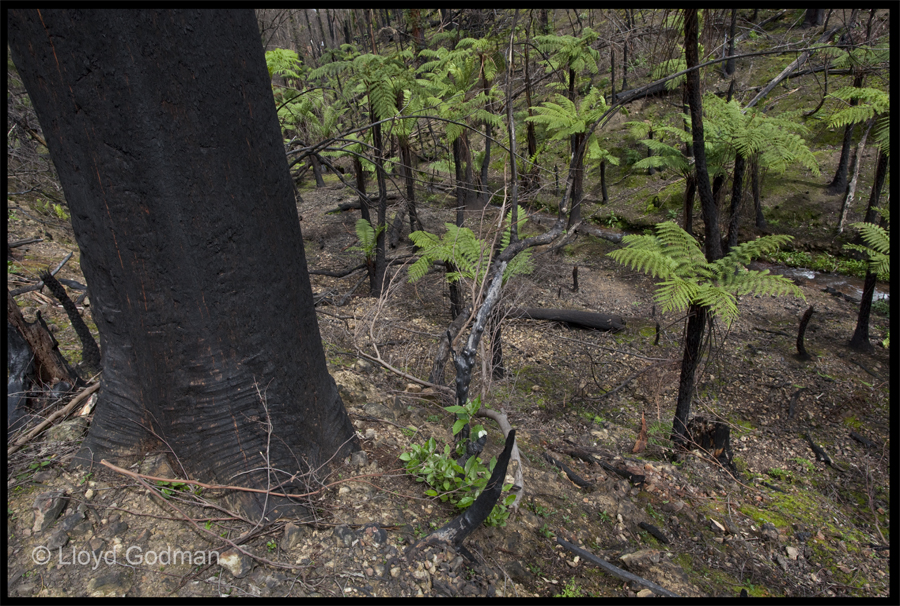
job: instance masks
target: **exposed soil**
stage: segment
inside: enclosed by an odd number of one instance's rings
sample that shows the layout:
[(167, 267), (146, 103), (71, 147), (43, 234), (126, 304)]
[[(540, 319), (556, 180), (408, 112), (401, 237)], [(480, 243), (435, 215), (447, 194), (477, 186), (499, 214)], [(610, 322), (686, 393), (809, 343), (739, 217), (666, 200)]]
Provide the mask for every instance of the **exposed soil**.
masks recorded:
[[(9, 596), (647, 596), (648, 589), (609, 575), (556, 544), (557, 536), (682, 596), (889, 596), (889, 352), (881, 347), (861, 355), (846, 346), (856, 322), (856, 305), (800, 284), (806, 298), (741, 297), (740, 316), (730, 328), (716, 324), (710, 355), (699, 371), (693, 414), (729, 423), (734, 448), (735, 476), (698, 451), (672, 458), (668, 440), (677, 389), (683, 321), (677, 313), (653, 315), (653, 282), (605, 257), (615, 243), (583, 235), (559, 255), (542, 250), (535, 255), (536, 272), (512, 280), (505, 295), (505, 304), (619, 313), (628, 322), (619, 334), (587, 331), (532, 320), (506, 319), (503, 331), (505, 377), (492, 381), (479, 368), (471, 389), (488, 407), (506, 412), (523, 455), (525, 494), (505, 527), (481, 527), (464, 543), (472, 559), (432, 548), (422, 555), (407, 559), (405, 550), (457, 513), (403, 473), (399, 456), (410, 442), (450, 441), (453, 416), (440, 408), (447, 403), (355, 354), (377, 355), (412, 376), (427, 378), (439, 337), (449, 323), (449, 299), (442, 273), (433, 272), (414, 285), (401, 268), (384, 303), (366, 296), (364, 271), (339, 279), (313, 276), (313, 291), (339, 299), (358, 285), (345, 306), (319, 305), (320, 326), (331, 371), (362, 439), (365, 458), (336, 464), (310, 488), (328, 487), (309, 498), (316, 519), (259, 525), (198, 501), (222, 506), (220, 489), (196, 495), (175, 489), (166, 501), (131, 478), (98, 468), (88, 474), (65, 469), (81, 434), (50, 438), (46, 433), (9, 458), (7, 538)], [(299, 205), (309, 268), (337, 270), (360, 263), (359, 253), (343, 252), (354, 243), (355, 212), (325, 215), (325, 211), (348, 199), (346, 191), (335, 187), (305, 192)], [(59, 276), (81, 282), (76, 250), (66, 223), (27, 215), (24, 210), (10, 221), (10, 241), (40, 234), (46, 241), (21, 248), (21, 274), (34, 279), (38, 267), (53, 266), (70, 251), (76, 251)], [(29, 293), (18, 299), (28, 320), (38, 308), (48, 320), (69, 360), (77, 361), (81, 350), (61, 308), (39, 293)], [(141, 556), (179, 551), (224, 553), (232, 540), (257, 527), (243, 548), (254, 556), (228, 570), (203, 558), (185, 562), (141, 561)], [(33, 504), (38, 494), (62, 489), (69, 498), (56, 523), (35, 534)], [(595, 449), (600, 459), (646, 476), (641, 485), (562, 453), (572, 445)], [(445, 197), (436, 194), (419, 211), (429, 231), (439, 231), (443, 221), (453, 220)], [(179, 478), (178, 464), (151, 453), (135, 472)], [(816, 310), (805, 337), (812, 360), (796, 359), (796, 330), (801, 315), (811, 304)], [(549, 452), (592, 484), (581, 490), (541, 456)], [(488, 455), (501, 451), (503, 437), (496, 425), (489, 423)], [(818, 461), (805, 438), (806, 433), (830, 455), (833, 466)], [(63, 543), (47, 562), (35, 563), (36, 547)], [(873, 314), (872, 341), (881, 341), (889, 319)], [(632, 453), (644, 416), (649, 438), (643, 452)], [(851, 430), (878, 444), (867, 448), (850, 436)], [(572, 266), (579, 266), (579, 292), (572, 292)], [(89, 553), (102, 559), (81, 565), (72, 562)], [(549, 220), (534, 217), (529, 227), (542, 230)], [(667, 544), (645, 528), (656, 527)], [(654, 347), (657, 320), (663, 329)]]

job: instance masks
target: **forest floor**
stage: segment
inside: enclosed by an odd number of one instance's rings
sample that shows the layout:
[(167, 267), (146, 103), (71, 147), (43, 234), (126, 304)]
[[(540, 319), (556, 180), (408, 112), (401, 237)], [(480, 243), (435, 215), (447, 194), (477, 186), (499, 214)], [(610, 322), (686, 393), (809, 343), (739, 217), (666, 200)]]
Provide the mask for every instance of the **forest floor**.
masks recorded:
[[(701, 365), (692, 413), (729, 425), (736, 475), (696, 450), (672, 458), (669, 439), (680, 366), (683, 318), (675, 313), (653, 315), (653, 281), (614, 263), (606, 254), (618, 245), (601, 238), (581, 236), (560, 253), (536, 251), (534, 273), (512, 279), (503, 297), (506, 306), (565, 308), (621, 315), (628, 325), (618, 333), (581, 330), (547, 322), (507, 318), (503, 323), (504, 378), (492, 380), (478, 367), (471, 389), (488, 407), (507, 413), (522, 454), (524, 489), (519, 507), (503, 527), (481, 527), (464, 543), (474, 560), (436, 552), (423, 562), (403, 559), (404, 548), (457, 514), (448, 504), (425, 496), (422, 485), (403, 473), (400, 453), (432, 436), (440, 443), (452, 442), (453, 415), (441, 408), (451, 403), (359, 355), (378, 356), (405, 373), (427, 379), (437, 343), (450, 321), (448, 290), (442, 274), (434, 271), (412, 285), (401, 267), (383, 301), (368, 297), (364, 270), (342, 279), (312, 276), (313, 292), (337, 300), (358, 286), (344, 306), (319, 305), (319, 322), (330, 369), (361, 438), (366, 461), (340, 462), (322, 482), (330, 487), (310, 502), (318, 518), (310, 525), (279, 522), (260, 528), (244, 548), (257, 558), (241, 572), (202, 562), (139, 561), (140, 552), (226, 550), (220, 536), (232, 539), (254, 526), (198, 504), (216, 491), (197, 496), (172, 486), (167, 500), (151, 494), (133, 479), (98, 468), (87, 474), (65, 468), (81, 434), (39, 437), (11, 456), (8, 465), (8, 590), (10, 596), (162, 595), (381, 596), (391, 595), (618, 596), (648, 595), (646, 587), (610, 575), (557, 544), (557, 536), (681, 596), (737, 596), (743, 588), (752, 596), (889, 596), (890, 426), (889, 351), (879, 345), (868, 355), (848, 349), (859, 305), (801, 282), (805, 301), (789, 297), (740, 297), (740, 317), (729, 327), (714, 325), (709, 356)], [(362, 262), (352, 250), (356, 213), (324, 214), (351, 196), (335, 185), (304, 192), (299, 206), (309, 268), (337, 270)], [(10, 289), (20, 286), (15, 273), (34, 279), (39, 268), (56, 265), (69, 251), (75, 254), (58, 276), (82, 282), (70, 229), (65, 222), (21, 210), (10, 219), (10, 241), (38, 235), (45, 241), (16, 249), (18, 267), (7, 275)], [(17, 301), (29, 321), (40, 308), (69, 360), (77, 363), (81, 349), (61, 308), (48, 297), (32, 291)], [(43, 534), (33, 532), (35, 497), (50, 490), (65, 490), (69, 506)], [(452, 216), (448, 197), (435, 193), (419, 209), (425, 228), (437, 233)], [(601, 460), (645, 476), (641, 485), (562, 453), (573, 446), (593, 449)], [(795, 347), (799, 318), (810, 305), (816, 308), (805, 337), (811, 360), (798, 360)], [(548, 452), (591, 484), (581, 489), (542, 457)], [(167, 463), (150, 453), (140, 472), (173, 478)], [(500, 452), (504, 439), (496, 425), (487, 421), (489, 456)], [(872, 342), (881, 342), (890, 319), (872, 315)], [(47, 563), (35, 561), (36, 548), (63, 541)], [(829, 454), (834, 466), (818, 461), (805, 438), (806, 434)], [(115, 553), (118, 559), (75, 565), (81, 553), (96, 558)], [(548, 227), (551, 217), (532, 216), (531, 233)], [(634, 453), (643, 418), (647, 426), (646, 447)], [(468, 219), (476, 233), (497, 213)], [(599, 210), (622, 217), (630, 211), (614, 205)], [(850, 436), (851, 430), (876, 444), (868, 448)], [(579, 291), (572, 291), (572, 267), (578, 265)], [(139, 547), (131, 561), (123, 561), (128, 546)], [(662, 328), (658, 345), (654, 345), (656, 320)], [(388, 256), (405, 254), (405, 241)], [(200, 521), (189, 524), (180, 512)]]

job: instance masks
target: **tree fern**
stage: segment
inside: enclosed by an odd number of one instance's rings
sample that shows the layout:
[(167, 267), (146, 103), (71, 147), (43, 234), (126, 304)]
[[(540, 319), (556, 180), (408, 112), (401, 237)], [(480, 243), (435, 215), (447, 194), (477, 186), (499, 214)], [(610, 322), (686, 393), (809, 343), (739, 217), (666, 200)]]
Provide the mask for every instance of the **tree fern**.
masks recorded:
[(735, 297), (750, 294), (770, 294), (779, 295), (787, 293), (803, 298), (802, 292), (787, 278), (764, 271), (748, 271), (745, 267), (752, 259), (778, 248), (791, 240), (791, 236), (781, 235), (766, 236), (734, 247), (726, 256), (711, 263), (707, 261), (697, 240), (674, 223), (667, 222), (656, 225), (656, 235), (630, 235), (623, 238), (624, 247), (608, 254), (618, 262), (659, 279), (654, 299), (663, 311), (685, 311), (692, 305), (697, 304), (708, 308), (712, 314), (729, 324), (739, 315)]
[(379, 226), (376, 230), (366, 219), (360, 218), (355, 225), (355, 229), (359, 245), (351, 247), (349, 250), (362, 252), (367, 259), (371, 257), (375, 248), (378, 234), (384, 229), (384, 226)]
[[(491, 242), (487, 239), (479, 239), (469, 228), (459, 227), (452, 223), (445, 223), (446, 230), (442, 237), (423, 231), (418, 231), (410, 233), (410, 239), (420, 250), (421, 256), (408, 268), (409, 282), (415, 282), (425, 276), (434, 262), (439, 261), (452, 264), (458, 270), (447, 274), (447, 279), (452, 282), (465, 278), (480, 284), (484, 278), (490, 253)], [(504, 282), (517, 275), (530, 273), (534, 269), (529, 248), (514, 257), (508, 264), (504, 272)], [(501, 252), (509, 245), (512, 210), (506, 218), (504, 231), (501, 235)], [(520, 230), (526, 221), (520, 211), (518, 225)]]

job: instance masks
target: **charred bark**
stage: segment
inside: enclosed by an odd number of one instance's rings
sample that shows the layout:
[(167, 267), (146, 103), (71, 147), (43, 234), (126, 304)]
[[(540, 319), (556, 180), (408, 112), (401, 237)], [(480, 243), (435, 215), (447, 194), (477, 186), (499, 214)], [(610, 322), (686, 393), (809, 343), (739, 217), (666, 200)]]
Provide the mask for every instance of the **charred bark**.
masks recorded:
[[(91, 286), (94, 319), (99, 329), (104, 372), (94, 419), (75, 461), (86, 465), (141, 456), (162, 438), (192, 477), (306, 492), (304, 479), (293, 472), (313, 473), (334, 457), (358, 448), (355, 432), (327, 369), (314, 309), (296, 203), (253, 11), (21, 10), (9, 11), (8, 33), (12, 56), (38, 114), (70, 208), (84, 275)], [(251, 517), (304, 510), (293, 502), (244, 492), (233, 503)]]
[(877, 275), (870, 270), (866, 272), (856, 327), (852, 338), (850, 342), (850, 347), (856, 350), (866, 352), (871, 351), (873, 347), (869, 340), (869, 323), (874, 292), (876, 283)]
[(686, 447), (687, 422), (690, 412), (696, 370), (699, 360), (702, 341), (707, 319), (707, 311), (705, 307), (698, 305), (690, 305), (684, 348), (675, 416), (673, 422), (672, 440), (676, 446)]

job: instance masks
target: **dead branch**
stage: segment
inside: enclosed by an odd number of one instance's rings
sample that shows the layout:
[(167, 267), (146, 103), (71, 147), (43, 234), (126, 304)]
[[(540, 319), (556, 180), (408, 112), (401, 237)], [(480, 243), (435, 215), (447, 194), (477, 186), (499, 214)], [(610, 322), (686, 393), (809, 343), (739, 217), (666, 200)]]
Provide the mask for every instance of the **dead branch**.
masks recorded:
[(557, 543), (588, 561), (600, 567), (606, 572), (624, 580), (636, 583), (648, 588), (656, 594), (668, 597), (681, 597), (681, 596), (654, 583), (641, 577), (637, 576), (611, 564), (587, 551), (576, 546), (560, 538), (557, 532)]
[(65, 416), (81, 403), (85, 399), (99, 389), (101, 383), (97, 382), (83, 390), (83, 391), (73, 398), (71, 402), (64, 407), (54, 413), (22, 437), (17, 440), (12, 446), (8, 448), (8, 456), (17, 451), (29, 441), (53, 423), (57, 419)]

